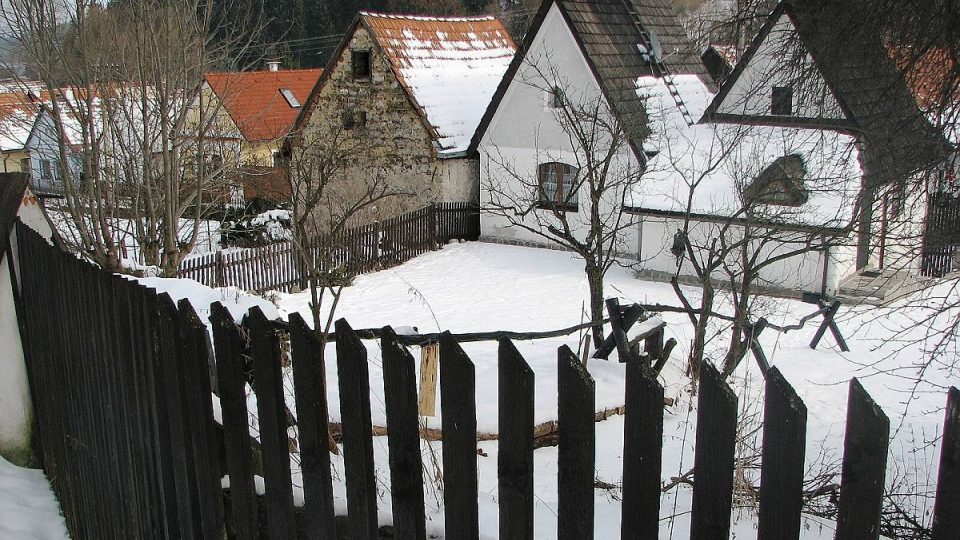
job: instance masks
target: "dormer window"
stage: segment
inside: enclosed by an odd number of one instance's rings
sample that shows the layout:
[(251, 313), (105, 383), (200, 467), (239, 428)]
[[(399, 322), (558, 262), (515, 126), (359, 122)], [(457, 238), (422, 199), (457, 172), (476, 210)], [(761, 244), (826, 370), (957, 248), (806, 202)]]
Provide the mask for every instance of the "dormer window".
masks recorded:
[(809, 194), (804, 184), (806, 173), (805, 163), (801, 155), (791, 154), (777, 159), (759, 174), (755, 180), (743, 189), (744, 200), (747, 205), (759, 204), (796, 207), (803, 205), (809, 200)]
[(772, 88), (771, 101), (771, 112), (773, 115), (790, 116), (794, 114), (793, 107), (793, 89), (789, 86), (775, 86)]
[(371, 76), (371, 54), (369, 50), (353, 50), (351, 53), (351, 62), (352, 76), (354, 80), (369, 80)]

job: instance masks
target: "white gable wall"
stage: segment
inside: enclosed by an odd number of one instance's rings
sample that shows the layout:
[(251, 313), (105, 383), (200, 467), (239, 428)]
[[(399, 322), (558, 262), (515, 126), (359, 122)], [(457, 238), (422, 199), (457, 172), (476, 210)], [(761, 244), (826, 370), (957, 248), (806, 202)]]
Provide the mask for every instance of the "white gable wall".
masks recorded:
[[(808, 53), (800, 51), (795, 28), (787, 13), (783, 13), (757, 50), (717, 109), (718, 113), (776, 118), (770, 111), (773, 86), (794, 86), (794, 118), (845, 120), (844, 115), (835, 97), (827, 86)], [(802, 59), (802, 68), (793, 65), (798, 57)], [(803, 78), (802, 84), (798, 84), (797, 77)]]
[[(506, 91), (479, 144), (481, 206), (508, 204), (509, 199), (519, 201), (522, 210), (528, 209), (537, 196), (531, 185), (535, 185), (538, 163), (557, 161), (576, 166), (578, 162), (574, 147), (558, 121), (555, 110), (549, 108), (547, 88), (556, 85), (564, 89), (567, 98), (573, 103), (595, 103), (602, 98), (600, 88), (558, 7), (554, 3), (546, 16), (522, 63)], [(541, 243), (546, 243), (542, 237), (514, 226), (505, 218), (482, 212), (480, 233), (486, 237)], [(576, 218), (568, 219), (578, 230), (585, 232), (589, 212), (586, 188), (579, 193), (580, 203)], [(533, 209), (523, 222), (532, 226), (539, 220), (551, 220), (551, 210)], [(637, 168), (638, 164), (628, 146), (624, 145), (620, 156), (621, 166)], [(513, 175), (524, 177), (522, 183)], [(606, 146), (601, 142), (598, 150)]]

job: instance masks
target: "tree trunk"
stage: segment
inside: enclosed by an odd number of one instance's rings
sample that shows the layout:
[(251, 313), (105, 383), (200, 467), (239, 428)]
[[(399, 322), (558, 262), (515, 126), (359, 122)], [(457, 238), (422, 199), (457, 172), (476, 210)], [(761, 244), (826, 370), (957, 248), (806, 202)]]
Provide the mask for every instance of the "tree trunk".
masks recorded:
[(602, 269), (588, 261), (585, 267), (590, 293), (590, 315), (593, 326), (592, 333), (594, 348), (599, 349), (604, 340), (603, 330), (604, 308), (603, 277), (604, 278)]
[(693, 383), (693, 388), (696, 389), (699, 378), (702, 362), (704, 355), (708, 325), (714, 301), (715, 291), (708, 275), (703, 282), (702, 289), (703, 295), (700, 306), (701, 312), (696, 325), (693, 346), (689, 357), (688, 366), (688, 374), (691, 378)]

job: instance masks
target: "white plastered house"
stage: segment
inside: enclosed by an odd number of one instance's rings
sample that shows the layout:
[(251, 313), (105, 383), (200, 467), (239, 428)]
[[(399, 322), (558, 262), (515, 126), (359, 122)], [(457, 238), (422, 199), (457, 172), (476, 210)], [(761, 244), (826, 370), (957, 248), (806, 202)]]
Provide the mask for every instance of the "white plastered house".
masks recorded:
[[(667, 2), (660, 0), (632, 0), (630, 10), (623, 1), (545, 1), (473, 139), (480, 159), (481, 208), (503, 207), (505, 196), (530, 203), (517, 205), (521, 226), (501, 212), (481, 213), (481, 235), (488, 240), (523, 244), (543, 244), (545, 239), (525, 228), (557, 207), (543, 208), (542, 193), (561, 194), (562, 175), (576, 174), (578, 159), (552, 107), (549, 88), (554, 80), (570, 100), (604, 102), (627, 136), (616, 161), (625, 170), (640, 170), (639, 179), (621, 193), (613, 193), (606, 205), (624, 205), (626, 222), (618, 252), (644, 276), (662, 279), (678, 274), (682, 279), (697, 276), (694, 268), (671, 253), (677, 231), (684, 228), (692, 245), (704, 245), (719, 231), (734, 237), (747, 226), (771, 231), (767, 240), (745, 246), (771, 261), (759, 269), (758, 286), (783, 292), (810, 291), (832, 295), (843, 277), (854, 270), (854, 253), (847, 240), (860, 181), (859, 146), (851, 135), (796, 125), (725, 125), (695, 124), (714, 99), (716, 91)], [(565, 211), (576, 213), (586, 234), (586, 209), (575, 194), (564, 195)], [(521, 175), (532, 176), (542, 189), (533, 189), (516, 178)], [(544, 169), (549, 188), (544, 190)]]

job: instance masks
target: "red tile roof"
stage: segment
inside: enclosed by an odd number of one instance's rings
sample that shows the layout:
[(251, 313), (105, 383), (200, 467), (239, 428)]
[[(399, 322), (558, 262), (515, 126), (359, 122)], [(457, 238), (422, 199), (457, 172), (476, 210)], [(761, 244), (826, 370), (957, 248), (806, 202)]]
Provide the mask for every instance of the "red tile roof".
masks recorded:
[(275, 140), (286, 136), (292, 128), (300, 111), (300, 107), (292, 107), (281, 93), (281, 89), (289, 89), (299, 103), (303, 104), (322, 73), (320, 69), (208, 73), (205, 80), (222, 103), (226, 111), (237, 125), (246, 141), (262, 141)]
[(957, 77), (957, 67), (949, 50), (934, 48), (918, 55), (909, 48), (888, 47), (888, 53), (904, 74), (909, 87), (921, 109), (926, 110), (960, 103), (960, 91), (956, 89)]

